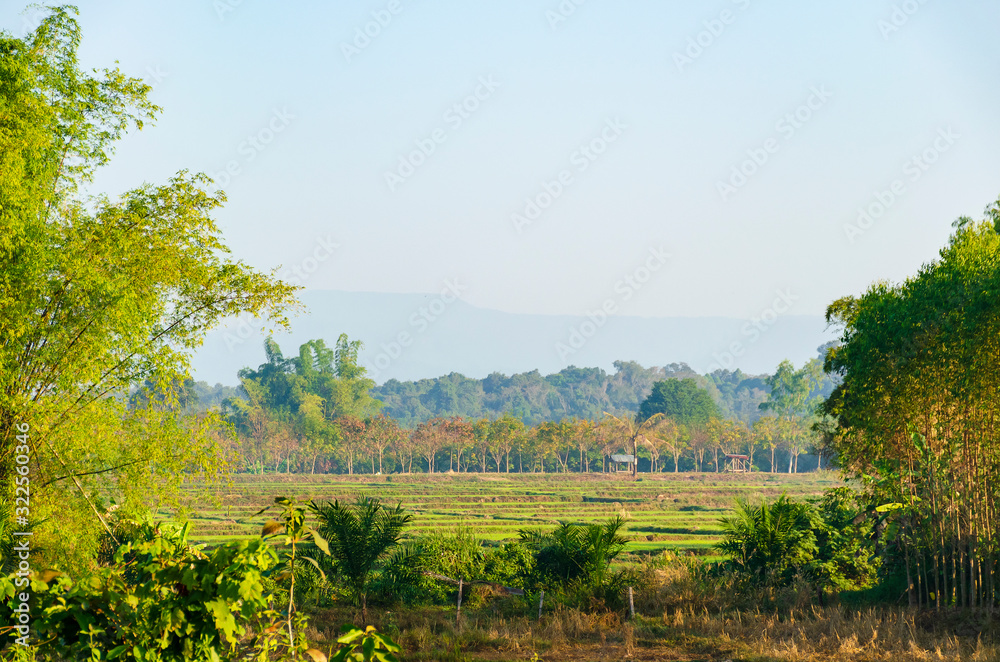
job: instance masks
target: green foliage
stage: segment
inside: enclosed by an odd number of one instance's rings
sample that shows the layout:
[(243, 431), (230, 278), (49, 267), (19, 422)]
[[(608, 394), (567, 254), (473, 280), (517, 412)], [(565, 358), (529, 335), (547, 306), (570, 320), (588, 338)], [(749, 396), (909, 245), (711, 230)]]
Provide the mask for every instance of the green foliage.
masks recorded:
[(385, 412), (408, 427), (437, 417), (498, 418), (508, 413), (528, 425), (570, 418), (597, 420), (606, 410), (617, 413), (634, 412), (649, 393), (654, 382), (672, 376), (697, 376), (686, 364), (645, 368), (634, 362), (616, 360), (614, 373), (610, 374), (602, 369), (569, 367), (557, 373), (543, 376), (537, 370), (508, 376), (500, 373), (493, 373), (481, 380), (473, 379), (454, 373), (434, 379), (403, 382), (393, 379), (373, 389), (373, 395), (385, 404)]
[(812, 559), (816, 551), (816, 542), (809, 505), (796, 502), (783, 495), (771, 505), (763, 500), (757, 506), (748, 500), (736, 499), (735, 515), (719, 519), (723, 529), (723, 540), (715, 545), (716, 549), (729, 557), (728, 566), (750, 587), (777, 587), (789, 584), (797, 571)]
[(379, 633), (374, 626), (369, 626), (363, 631), (350, 625), (344, 625), (341, 630), (345, 633), (339, 637), (337, 641), (340, 646), (337, 653), (331, 658), (331, 662), (398, 662), (394, 654), (400, 652), (401, 648), (386, 635)]
[(365, 369), (358, 364), (357, 354), (362, 345), (359, 341), (350, 341), (343, 333), (338, 339), (335, 351), (328, 348), (323, 340), (313, 340), (300, 345), (298, 357), (285, 358), (274, 338), (267, 338), (264, 345), (267, 361), (255, 370), (246, 367), (238, 373), (245, 398), (229, 398), (224, 404), (230, 421), (245, 438), (244, 453), (253, 465), (262, 466), (265, 457), (272, 455), (285, 459), (287, 473), (290, 466), (291, 449), (274, 449), (267, 447), (277, 440), (297, 441), (297, 449), (312, 460), (312, 470), (319, 455), (333, 453), (347, 434), (341, 421), (373, 415), (381, 404), (369, 394), (375, 382), (365, 376)]
[(622, 592), (629, 583), (635, 581), (635, 575), (627, 571), (611, 571), (611, 563), (624, 552), (628, 539), (621, 534), (626, 521), (617, 515), (602, 524), (580, 524), (562, 523), (550, 532), (520, 531), (521, 543), (532, 552), (535, 558), (535, 571), (534, 584), (543, 588), (559, 590), (578, 606), (596, 603), (609, 608), (622, 605)]
[[(523, 589), (528, 588), (535, 574), (535, 560), (530, 550), (519, 542), (506, 542), (490, 548), (468, 530), (461, 530), (455, 533), (431, 533), (423, 536), (412, 543), (421, 550), (423, 560), (422, 571), (464, 581), (464, 603), (473, 606), (477, 603), (476, 593), (471, 590), (474, 582), (497, 584), (506, 587)], [(426, 575), (419, 580), (419, 591), (414, 601), (430, 601), (437, 604), (448, 604), (453, 602), (457, 587)]]
[[(34, 518), (30, 519), (27, 525), (13, 527), (15, 503), (0, 498), (0, 575), (11, 573), (16, 569), (19, 560), (14, 550), (15, 546), (21, 542), (15, 532), (22, 532), (31, 531), (37, 527), (38, 523)], [(32, 554), (37, 556), (41, 550), (32, 545)]]
[(706, 425), (711, 418), (720, 416), (720, 410), (709, 393), (698, 386), (694, 379), (687, 378), (683, 379), (670, 379), (656, 382), (652, 387), (652, 391), (639, 408), (638, 420), (646, 420), (658, 413), (670, 418), (680, 425)]
[[(75, 581), (62, 574), (46, 582), (38, 576), (31, 578), (33, 641), (39, 641), (35, 659), (139, 660), (149, 662), (232, 659), (236, 657), (264, 661), (282, 650), (304, 650), (304, 640), (291, 647), (277, 642), (280, 615), (264, 588), (265, 574), (277, 566), (278, 556), (266, 541), (257, 539), (225, 544), (207, 552), (186, 543), (187, 529), (161, 530), (143, 524), (136, 536), (144, 542), (124, 544), (117, 552), (113, 563)], [(0, 579), (0, 617), (11, 623), (16, 593), (25, 590), (24, 580), (13, 575)], [(304, 628), (304, 617), (299, 617), (299, 626)]]
[(378, 499), (369, 497), (359, 497), (354, 504), (342, 504), (338, 501), (322, 503), (311, 502), (310, 506), (320, 523), (318, 528), (329, 544), (330, 554), (336, 562), (337, 570), (345, 577), (352, 599), (366, 612), (372, 577), (386, 557), (399, 544), (404, 528), (412, 519), (412, 515), (405, 512), (400, 505), (390, 508), (384, 507)]
[(723, 565), (734, 574), (745, 593), (759, 595), (762, 589), (766, 591), (791, 585), (796, 576), (801, 576), (813, 586), (822, 603), (825, 591), (858, 590), (871, 586), (876, 576), (877, 564), (873, 562), (868, 538), (871, 529), (857, 500), (857, 494), (849, 488), (828, 489), (815, 503), (796, 502), (783, 495), (771, 505), (762, 500), (759, 506), (738, 498), (733, 516), (720, 519), (723, 529), (723, 540), (714, 547), (729, 557)]
[(124, 398), (147, 378), (182, 379), (192, 350), (200, 345), (207, 331), (227, 317), (245, 313), (266, 318), (274, 326), (287, 324), (283, 311), (294, 302), (294, 288), (231, 258), (212, 214), (225, 200), (223, 193), (209, 194), (209, 178), (182, 170), (162, 184), (145, 184), (114, 198), (85, 195), (85, 187), (112, 157), (116, 144), (129, 129), (140, 129), (160, 111), (149, 99), (150, 86), (115, 69), (85, 70), (79, 66), (80, 29), (72, 7), (50, 8), (36, 30), (21, 38), (0, 34), (0, 338), (0, 496), (10, 494), (17, 425), (28, 425), (33, 513), (46, 520), (37, 533), (52, 557), (81, 567), (95, 546), (106, 495), (114, 494), (124, 509), (135, 512), (146, 498), (174, 495), (180, 471), (202, 471), (211, 477), (227, 467), (218, 442), (225, 432), (217, 417), (189, 421), (172, 412), (127, 409)]
[(769, 388), (762, 377), (744, 374), (740, 369), (732, 371), (721, 369), (707, 375), (718, 394), (716, 400), (723, 415), (727, 418), (739, 420), (751, 424), (762, 415), (758, 406), (766, 399)]
[(800, 369), (796, 370), (790, 361), (785, 360), (780, 363), (775, 373), (764, 380), (770, 389), (767, 400), (760, 405), (760, 409), (771, 412), (778, 416), (787, 418), (811, 415), (820, 400), (810, 397), (821, 381), (821, 367), (816, 360), (808, 362)]
[[(903, 569), (911, 603), (972, 607), (1000, 603), (1000, 591), (996, 590), (1000, 564), (1000, 446), (996, 442), (1000, 380), (1000, 235), (997, 231), (998, 205), (990, 205), (983, 221), (961, 218), (952, 226), (956, 229), (936, 260), (924, 264), (915, 275), (896, 285), (880, 281), (859, 297), (844, 297), (829, 305), (826, 319), (843, 327), (840, 345), (828, 354), (825, 370), (843, 375), (843, 382), (824, 403), (823, 411), (837, 421), (831, 437), (843, 468), (864, 485), (872, 501), (885, 507), (876, 515), (885, 528), (881, 552), (883, 560)], [(985, 570), (983, 576), (969, 569), (974, 566)]]
[(873, 527), (872, 520), (865, 516), (866, 506), (859, 501), (859, 494), (851, 488), (844, 487), (828, 490), (814, 503), (818, 518), (813, 518), (813, 531), (816, 538), (817, 551), (806, 568), (808, 577), (819, 590), (858, 591), (872, 586), (876, 579), (880, 564), (875, 554), (871, 540)]

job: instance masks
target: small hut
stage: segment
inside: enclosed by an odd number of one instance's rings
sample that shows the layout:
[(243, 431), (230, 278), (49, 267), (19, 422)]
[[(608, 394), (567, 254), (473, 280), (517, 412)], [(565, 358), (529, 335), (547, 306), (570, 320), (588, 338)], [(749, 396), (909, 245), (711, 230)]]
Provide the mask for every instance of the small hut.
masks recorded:
[(751, 471), (750, 459), (748, 455), (732, 454), (725, 454), (726, 459), (725, 472), (736, 473), (745, 473)]
[[(636, 462), (635, 456), (628, 454), (615, 454), (610, 457), (615, 466), (615, 471), (618, 473), (633, 473), (633, 466)], [(623, 464), (625, 468), (621, 468)]]

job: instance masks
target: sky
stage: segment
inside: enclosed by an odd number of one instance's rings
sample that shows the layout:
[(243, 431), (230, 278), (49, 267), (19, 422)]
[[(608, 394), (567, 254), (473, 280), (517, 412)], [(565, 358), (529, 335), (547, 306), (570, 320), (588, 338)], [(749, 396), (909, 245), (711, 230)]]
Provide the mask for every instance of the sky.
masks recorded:
[[(701, 2), (570, 0), (307, 2), (288, 4), (254, 0), (84, 1), (78, 3), (83, 34), (80, 59), (85, 67), (117, 66), (149, 82), (162, 112), (155, 124), (126, 137), (93, 189), (113, 194), (187, 170), (208, 172), (229, 198), (217, 217), (235, 257), (315, 290), (435, 294), (457, 279), (462, 301), (481, 308), (520, 314), (585, 315), (612, 298), (616, 315), (647, 317), (758, 317), (783, 292), (797, 315), (820, 315), (836, 297), (861, 293), (876, 280), (900, 281), (936, 256), (958, 215), (976, 216), (1000, 194), (1000, 43), (995, 39), (1000, 3), (984, 0), (846, 0), (835, 3), (748, 0)], [(19, 35), (36, 19), (8, 1), (0, 27)], [(619, 294), (629, 278), (642, 283), (627, 300)]]

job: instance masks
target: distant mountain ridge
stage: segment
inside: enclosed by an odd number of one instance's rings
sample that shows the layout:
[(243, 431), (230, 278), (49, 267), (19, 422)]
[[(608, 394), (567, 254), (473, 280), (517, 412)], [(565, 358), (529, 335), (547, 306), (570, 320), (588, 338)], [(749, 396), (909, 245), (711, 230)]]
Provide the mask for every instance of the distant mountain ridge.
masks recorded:
[[(480, 379), (493, 373), (512, 374), (536, 371), (550, 375), (570, 366), (595, 366), (611, 372), (617, 360), (633, 361), (649, 367), (684, 362), (700, 375), (719, 368), (736, 369), (752, 374), (770, 373), (786, 357), (798, 365), (816, 356), (816, 348), (833, 337), (822, 316), (780, 315), (763, 327), (743, 319), (718, 317), (684, 318), (652, 318), (612, 316), (598, 324), (586, 316), (515, 314), (476, 307), (459, 299), (453, 290), (446, 288), (434, 295), (307, 290), (300, 297), (309, 312), (292, 319), (292, 333), (274, 336), (287, 354), (295, 353), (301, 343), (321, 337), (331, 346), (342, 332), (365, 343), (359, 359), (378, 383), (432, 378), (453, 373)], [(238, 320), (210, 334), (191, 362), (194, 378), (212, 383), (236, 384), (239, 369), (259, 366), (264, 360), (261, 326), (252, 320)]]

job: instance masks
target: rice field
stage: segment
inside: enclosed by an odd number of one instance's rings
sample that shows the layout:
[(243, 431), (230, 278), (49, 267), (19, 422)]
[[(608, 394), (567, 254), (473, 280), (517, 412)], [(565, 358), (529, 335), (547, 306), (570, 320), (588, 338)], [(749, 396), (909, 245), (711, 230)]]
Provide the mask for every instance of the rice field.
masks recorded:
[[(484, 474), (474, 473), (363, 475), (237, 475), (224, 487), (189, 482), (184, 489), (180, 519), (191, 523), (193, 540), (210, 544), (257, 535), (268, 516), (254, 514), (272, 503), (275, 495), (303, 499), (352, 501), (360, 495), (377, 497), (393, 505), (398, 502), (415, 517), (408, 533), (471, 531), (483, 540), (498, 541), (517, 538), (520, 529), (547, 529), (560, 522), (600, 522), (619, 513), (628, 521), (629, 552), (643, 554), (669, 549), (705, 555), (720, 536), (719, 518), (731, 512), (735, 497), (772, 499), (785, 492), (794, 497), (818, 496), (826, 489), (842, 485), (837, 473), (824, 471), (799, 474), (742, 474), (686, 473), (640, 474), (636, 481), (623, 474)], [(177, 513), (160, 512), (162, 519), (178, 519)]]

